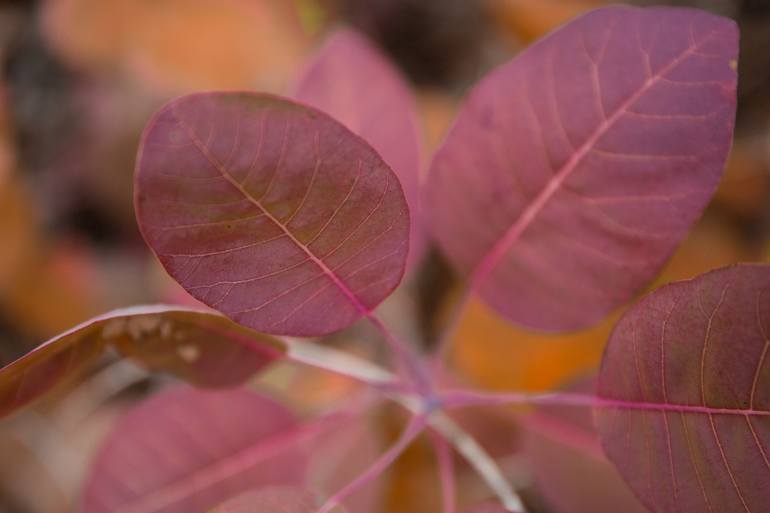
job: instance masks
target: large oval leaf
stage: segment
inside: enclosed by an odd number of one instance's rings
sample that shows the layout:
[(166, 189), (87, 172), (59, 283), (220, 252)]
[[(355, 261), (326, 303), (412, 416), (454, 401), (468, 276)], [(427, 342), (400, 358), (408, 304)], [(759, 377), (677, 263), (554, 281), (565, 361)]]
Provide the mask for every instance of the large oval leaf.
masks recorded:
[[(283, 487), (273, 486), (250, 492), (229, 500), (215, 509), (211, 513), (315, 513), (323, 504), (323, 500), (316, 494), (302, 488), (294, 487)], [(346, 513), (339, 505), (331, 513)]]
[(409, 205), (411, 217), (410, 264), (415, 263), (421, 255), (423, 247), (423, 232), (419, 224), (419, 184), (421, 161), (420, 137), (417, 120), (415, 101), (407, 84), (397, 69), (363, 36), (351, 29), (341, 29), (334, 33), (324, 45), (304, 73), (297, 88), (296, 98), (318, 108), (331, 115), (365, 140), (382, 156), (400, 179)]
[(0, 370), (0, 418), (28, 404), (87, 367), (101, 354), (107, 345), (112, 344), (125, 354), (138, 360), (151, 369), (168, 371), (199, 385), (216, 387), (240, 384), (270, 362), (281, 357), (285, 349), (277, 339), (252, 332), (237, 325), (217, 313), (173, 306), (151, 305), (116, 310), (87, 321), (44, 343), (29, 353)]
[(183, 387), (157, 394), (127, 413), (117, 424), (99, 451), (86, 484), (83, 499), (83, 513), (188, 513), (194, 511), (205, 511), (233, 496), (256, 487), (274, 484), (285, 485), (302, 485), (305, 477), (306, 457), (297, 445), (319, 427), (300, 425), (286, 408), (265, 397), (246, 389), (231, 389), (224, 391), (206, 391)]
[(641, 499), (651, 510), (659, 513), (744, 512), (770, 512), (768, 493), (770, 489), (770, 366), (770, 265), (739, 265), (709, 273), (692, 280), (667, 285), (647, 296), (629, 310), (618, 324), (608, 344), (599, 379), (598, 394), (608, 403), (597, 410), (597, 423), (606, 453)]
[(409, 221), (408, 209), (397, 177), (365, 142), (325, 114), (276, 97), (247, 93), (206, 93), (182, 97), (164, 106), (146, 128), (137, 164), (135, 196), (137, 216), (143, 235), (169, 273), (200, 301), (219, 310), (241, 324), (264, 332), (306, 336), (323, 335), (343, 328), (378, 305), (400, 282), (408, 251)]
[(473, 90), (433, 164), (427, 187), (427, 219), (444, 251), (459, 270), (471, 275), (471, 285), (493, 308), (508, 319), (536, 329), (565, 330), (591, 326), (628, 299), (653, 278), (704, 208), (718, 183), (730, 145), (735, 110), (737, 27), (729, 20), (690, 9), (611, 7), (590, 12), (535, 44), (510, 63), (494, 71)]

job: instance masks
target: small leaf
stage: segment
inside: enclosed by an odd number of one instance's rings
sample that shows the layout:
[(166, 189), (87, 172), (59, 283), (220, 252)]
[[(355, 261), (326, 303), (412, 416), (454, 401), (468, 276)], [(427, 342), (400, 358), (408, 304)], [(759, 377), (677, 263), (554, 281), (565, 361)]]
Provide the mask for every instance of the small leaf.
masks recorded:
[(407, 83), (393, 64), (361, 34), (349, 29), (341, 29), (332, 35), (305, 71), (297, 89), (296, 98), (329, 114), (367, 141), (378, 152), (397, 175), (403, 187), (410, 208), (411, 218), (410, 265), (419, 259), (424, 245), (423, 234), (419, 224), (419, 184), (421, 160), (420, 138), (415, 101)]
[(230, 386), (242, 383), (260, 369), (282, 355), (284, 348), (278, 340), (246, 330), (216, 313), (193, 309), (160, 305), (151, 305), (120, 309), (89, 320), (44, 343), (29, 353), (0, 370), (0, 418), (33, 401), (84, 369), (99, 356), (107, 345), (113, 344), (123, 353), (140, 361), (151, 369), (168, 371), (199, 385), (215, 387)]
[[(315, 513), (324, 503), (317, 494), (298, 487), (283, 487), (273, 486), (246, 493), (233, 499), (229, 500), (213, 510), (212, 513)], [(338, 506), (332, 513), (345, 513), (345, 510)]]
[(605, 451), (643, 503), (653, 511), (661, 513), (718, 512), (768, 512), (767, 491), (770, 487), (770, 374), (770, 265), (737, 265), (711, 272), (691, 280), (667, 285), (644, 297), (622, 317), (608, 343), (599, 378), (598, 394), (605, 403), (596, 411), (596, 421)]
[(268, 333), (302, 336), (318, 336), (340, 330), (375, 308), (400, 283), (408, 251), (409, 223), (408, 209), (398, 178), (364, 141), (324, 113), (276, 97), (250, 93), (206, 93), (181, 97), (159, 110), (145, 131), (138, 159), (135, 190), (137, 218), (145, 238), (171, 276), (196, 298), (243, 325)]
[(318, 425), (301, 425), (285, 407), (248, 389), (231, 389), (223, 391), (197, 390), (185, 386), (156, 394), (127, 413), (116, 424), (99, 451), (84, 489), (83, 513), (188, 513), (194, 511), (206, 511), (232, 496), (259, 486), (270, 485), (301, 485), (305, 477), (306, 457), (297, 445), (319, 429)]
[(731, 141), (735, 110), (737, 31), (735, 22), (694, 10), (673, 8), (638, 8), (617, 6), (599, 9), (581, 17), (538, 42), (481, 81), (470, 94), (452, 130), (436, 155), (426, 188), (426, 216), (436, 238), (456, 268), (471, 276), (471, 287), (503, 317), (529, 327), (553, 332), (592, 326), (643, 288), (657, 273), (706, 206), (719, 181)]

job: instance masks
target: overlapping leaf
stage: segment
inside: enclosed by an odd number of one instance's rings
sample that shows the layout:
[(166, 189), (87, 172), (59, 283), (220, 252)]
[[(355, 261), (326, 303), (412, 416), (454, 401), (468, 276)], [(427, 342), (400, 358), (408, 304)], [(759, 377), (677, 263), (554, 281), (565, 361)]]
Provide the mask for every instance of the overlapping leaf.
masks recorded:
[(205, 511), (236, 495), (257, 487), (269, 485), (302, 485), (305, 478), (306, 456), (298, 444), (317, 431), (320, 425), (303, 425), (283, 406), (255, 392), (245, 389), (230, 389), (223, 391), (204, 391), (184, 387), (163, 392), (152, 397), (129, 412), (119, 420), (99, 451), (86, 484), (83, 497), (82, 513), (188, 513), (192, 511)]
[(160, 305), (120, 309), (89, 320), (46, 342), (31, 352), (0, 370), (0, 417), (28, 404), (87, 367), (110, 343), (128, 356), (133, 357), (152, 369), (169, 371), (197, 384), (214, 387), (229, 386), (241, 383), (257, 371), (283, 354), (284, 348), (278, 340), (246, 330), (218, 314), (200, 310)]
[(136, 211), (143, 235), (169, 273), (195, 297), (242, 324), (263, 332), (297, 335), (323, 335), (343, 328), (375, 307), (397, 286), (403, 273), (408, 250), (409, 224), (408, 208), (398, 178), (364, 141), (324, 113), (276, 97), (246, 93), (208, 93), (187, 96), (169, 103), (158, 112), (145, 131), (136, 171)]
[(598, 393), (606, 403), (598, 408), (596, 418), (605, 451), (640, 498), (653, 511), (663, 513), (739, 512), (750, 513), (769, 512), (770, 466), (770, 338), (770, 267), (763, 265), (738, 265), (708, 273), (692, 280), (667, 285), (648, 295), (626, 313), (617, 326), (608, 344), (599, 379)]
[(593, 325), (626, 300), (653, 278), (706, 205), (718, 182), (730, 146), (735, 108), (737, 29), (732, 21), (692, 9), (618, 7), (596, 9), (548, 36), (484, 79), (470, 94), (454, 126), (435, 158), (426, 189), (426, 214), (432, 230), (454, 266), (471, 277), (471, 286), (502, 316), (529, 327), (548, 330), (567, 330)]
[(410, 263), (416, 262), (421, 255), (424, 243), (418, 216), (421, 152), (415, 101), (409, 88), (397, 69), (363, 36), (352, 30), (342, 28), (332, 35), (305, 71), (297, 89), (296, 98), (318, 108), (331, 115), (365, 140), (380, 154), (400, 179), (410, 208), (411, 219), (410, 246)]

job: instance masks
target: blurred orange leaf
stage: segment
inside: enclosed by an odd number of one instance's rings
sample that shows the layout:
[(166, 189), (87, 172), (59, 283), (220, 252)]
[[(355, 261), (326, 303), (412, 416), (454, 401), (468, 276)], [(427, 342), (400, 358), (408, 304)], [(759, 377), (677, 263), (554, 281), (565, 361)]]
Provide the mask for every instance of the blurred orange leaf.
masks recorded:
[(46, 3), (43, 17), (45, 32), (55, 50), (74, 65), (93, 71), (123, 70), (153, 87), (172, 93), (203, 89), (255, 88), (279, 91), (293, 75), (309, 43), (292, 4), (280, 0), (50, 0)]

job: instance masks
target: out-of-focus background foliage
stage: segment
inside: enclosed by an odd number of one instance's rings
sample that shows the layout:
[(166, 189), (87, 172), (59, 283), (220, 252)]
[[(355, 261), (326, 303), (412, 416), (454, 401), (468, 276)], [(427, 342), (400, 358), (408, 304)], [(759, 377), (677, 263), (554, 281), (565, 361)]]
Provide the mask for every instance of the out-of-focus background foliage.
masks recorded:
[[(191, 301), (163, 273), (140, 238), (132, 213), (132, 172), (140, 133), (150, 114), (169, 98), (197, 90), (246, 89), (289, 94), (305, 62), (326, 35), (342, 24), (356, 27), (381, 46), (412, 84), (417, 98), (428, 155), (438, 145), (465, 92), (481, 76), (569, 18), (604, 3), (600, 0), (77, 0), (5, 1), (0, 2), (0, 337), (0, 364), (5, 364), (56, 333), (108, 309), (138, 303)], [(697, 7), (737, 19), (742, 31), (738, 120), (735, 142), (724, 179), (711, 206), (663, 273), (658, 283), (684, 278), (739, 260), (766, 260), (770, 245), (770, 0), (683, 0), (667, 3)], [(62, 513), (77, 510), (79, 484), (93, 451), (115, 414), (169, 378), (149, 375), (111, 356), (56, 397), (0, 423), (0, 513)], [(451, 355), (453, 365), (470, 384), (497, 389), (551, 389), (595, 370), (616, 315), (595, 329), (566, 336), (542, 336), (511, 327), (480, 303), (474, 303), (460, 326)], [(441, 259), (432, 252), (422, 267), (388, 305), (393, 320), (429, 341), (444, 321), (458, 284)], [(414, 445), (398, 463), (384, 494), (382, 512), (436, 512), (439, 504), (434, 459), (426, 444)], [(524, 489), (534, 512), (564, 511), (542, 491), (516, 451), (518, 435), (503, 413), (469, 419), (468, 424), (502, 460), (509, 478)], [(318, 373), (275, 373), (274, 383), (294, 383), (285, 398), (307, 411), (346, 392), (346, 384)], [(398, 428), (386, 410), (369, 424), (386, 440), (396, 435)], [(459, 466), (461, 493), (482, 496), (481, 485)]]

